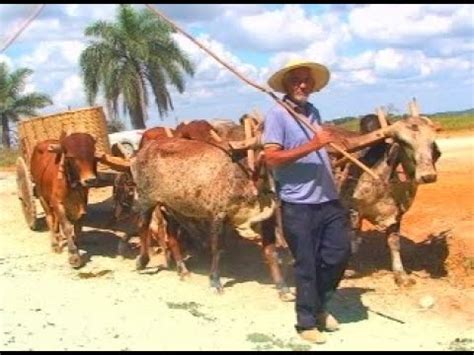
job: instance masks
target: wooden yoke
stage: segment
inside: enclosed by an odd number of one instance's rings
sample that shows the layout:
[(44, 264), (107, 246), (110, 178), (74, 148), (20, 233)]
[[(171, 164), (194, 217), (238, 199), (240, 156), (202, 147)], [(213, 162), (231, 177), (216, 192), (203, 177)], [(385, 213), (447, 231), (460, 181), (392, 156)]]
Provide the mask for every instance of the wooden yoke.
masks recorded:
[(388, 123), (386, 118), (385, 113), (382, 108), (378, 107), (376, 110), (376, 112), (381, 128), (383, 129), (388, 126)]
[[(253, 137), (252, 136), (252, 118), (248, 115), (244, 118), (243, 123), (244, 123), (245, 139), (248, 140)], [(254, 150), (251, 146), (247, 151), (247, 157), (248, 165), (251, 171), (255, 171), (255, 152)]]

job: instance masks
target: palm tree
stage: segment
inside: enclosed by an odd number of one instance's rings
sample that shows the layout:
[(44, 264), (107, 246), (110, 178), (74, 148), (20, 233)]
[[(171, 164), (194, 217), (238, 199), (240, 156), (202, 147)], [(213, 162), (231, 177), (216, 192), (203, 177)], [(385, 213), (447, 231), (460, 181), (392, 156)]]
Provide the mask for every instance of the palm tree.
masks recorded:
[(20, 68), (10, 73), (6, 63), (0, 63), (0, 114), (2, 126), (2, 144), (4, 148), (10, 148), (10, 122), (17, 122), (23, 116), (33, 116), (37, 115), (36, 110), (41, 109), (53, 103), (48, 95), (36, 92), (25, 94), (21, 94), (24, 91), (26, 78), (34, 72), (30, 69), (26, 68)]
[(145, 128), (146, 110), (149, 104), (149, 87), (154, 95), (160, 118), (174, 108), (167, 84), (172, 84), (181, 94), (185, 88), (183, 73), (194, 75), (194, 69), (192, 64), (185, 54), (177, 45), (171, 36), (174, 31), (166, 24), (149, 11), (145, 9), (139, 12), (135, 11), (131, 6), (122, 4), (119, 8), (116, 22), (97, 21), (86, 28), (85, 35), (96, 37), (81, 54), (80, 62), (87, 99), (90, 105), (94, 105), (99, 89), (103, 91), (108, 109), (116, 118), (119, 110), (118, 103), (121, 97), (123, 112), (130, 115), (132, 126), (137, 129)]

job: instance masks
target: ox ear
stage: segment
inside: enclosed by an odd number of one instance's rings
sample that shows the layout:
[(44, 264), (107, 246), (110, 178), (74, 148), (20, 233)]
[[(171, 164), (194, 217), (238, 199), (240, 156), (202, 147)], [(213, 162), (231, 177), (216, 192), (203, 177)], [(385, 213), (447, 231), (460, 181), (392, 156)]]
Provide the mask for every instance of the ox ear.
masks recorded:
[(68, 126), (65, 130), (64, 128), (64, 126), (61, 132), (59, 140), (61, 141), (62, 140), (66, 137), (70, 135), (72, 132), (71, 128), (69, 127)]
[(53, 143), (48, 145), (48, 150), (49, 152), (53, 152), (58, 154), (63, 152), (61, 145)]

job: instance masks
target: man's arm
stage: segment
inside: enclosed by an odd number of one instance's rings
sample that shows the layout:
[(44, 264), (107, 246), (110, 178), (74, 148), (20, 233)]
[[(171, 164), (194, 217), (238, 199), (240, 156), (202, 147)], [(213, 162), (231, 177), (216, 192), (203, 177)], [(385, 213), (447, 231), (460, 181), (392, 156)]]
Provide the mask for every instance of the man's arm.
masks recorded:
[(318, 150), (330, 142), (335, 140), (333, 136), (330, 132), (321, 129), (310, 141), (295, 148), (291, 149), (285, 150), (278, 144), (268, 144), (264, 146), (265, 158), (265, 162), (269, 167), (273, 167), (290, 163), (299, 159), (314, 151)]

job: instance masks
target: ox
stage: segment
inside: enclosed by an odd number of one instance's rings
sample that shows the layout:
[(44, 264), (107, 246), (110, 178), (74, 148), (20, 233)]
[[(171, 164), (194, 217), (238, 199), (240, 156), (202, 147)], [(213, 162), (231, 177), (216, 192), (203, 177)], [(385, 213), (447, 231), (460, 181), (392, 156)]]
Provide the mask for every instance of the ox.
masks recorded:
[(146, 143), (150, 141), (168, 137), (170, 137), (174, 136), (174, 130), (166, 127), (152, 127), (154, 128), (147, 129), (143, 134), (139, 143), (139, 148), (137, 149), (141, 149)]
[[(217, 291), (222, 292), (218, 269), (221, 235), (226, 224), (234, 228), (241, 237), (253, 239), (261, 236), (252, 228), (262, 221), (271, 217), (274, 211), (275, 203), (272, 195), (269, 191), (257, 190), (250, 172), (241, 162), (233, 160), (231, 154), (220, 146), (209, 142), (177, 138), (153, 141), (140, 150), (132, 161), (132, 171), (138, 194), (138, 207), (143, 221), (141, 231), (142, 241), (146, 236), (146, 232), (157, 206), (163, 206), (170, 220), (180, 226), (185, 226), (197, 221), (205, 225), (209, 235), (209, 244), (212, 256), (210, 278), (211, 284)], [(137, 263), (139, 268), (146, 266), (147, 258), (139, 257)]]
[(88, 188), (95, 182), (97, 174), (97, 159), (95, 155), (95, 139), (87, 133), (74, 133), (67, 135), (63, 133), (59, 140), (48, 140), (38, 143), (33, 150), (30, 165), (32, 179), (35, 184), (35, 193), (38, 197), (46, 214), (46, 220), (51, 233), (51, 245), (54, 252), (60, 253), (63, 247), (61, 232), (67, 240), (69, 262), (73, 268), (77, 268), (83, 265), (77, 245), (77, 237), (81, 230), (81, 219), (85, 215), (88, 195)]
[[(403, 216), (413, 203), (419, 184), (431, 183), (436, 181), (437, 175), (435, 163), (441, 154), (435, 142), (435, 136), (436, 128), (428, 118), (412, 116), (398, 121), (384, 129), (385, 136), (389, 138), (389, 142), (381, 142), (369, 148), (365, 153), (361, 160), (370, 167), (380, 177), (378, 181), (351, 165), (348, 170), (348, 176), (340, 185), (340, 192), (342, 200), (351, 211), (353, 232), (355, 237), (361, 226), (361, 221), (365, 219), (372, 223), (378, 230), (386, 233), (388, 245), (391, 253), (392, 269), (396, 283), (400, 285), (408, 285), (414, 282), (408, 277), (404, 269), (400, 254), (400, 224)], [(367, 115), (361, 121), (361, 131), (365, 133), (381, 128), (376, 115)], [(405, 174), (399, 175), (397, 168), (400, 164), (403, 168)], [(357, 246), (361, 239), (356, 237), (353, 247)]]

